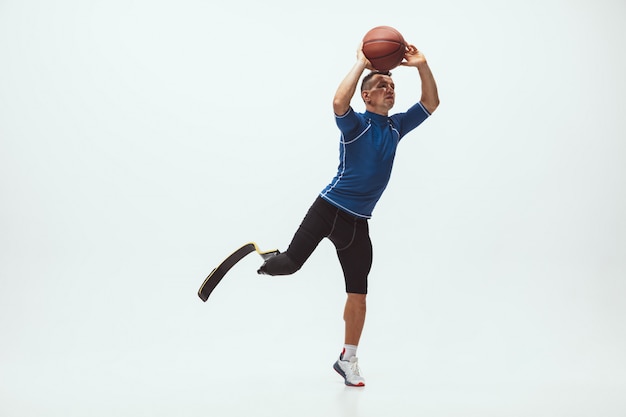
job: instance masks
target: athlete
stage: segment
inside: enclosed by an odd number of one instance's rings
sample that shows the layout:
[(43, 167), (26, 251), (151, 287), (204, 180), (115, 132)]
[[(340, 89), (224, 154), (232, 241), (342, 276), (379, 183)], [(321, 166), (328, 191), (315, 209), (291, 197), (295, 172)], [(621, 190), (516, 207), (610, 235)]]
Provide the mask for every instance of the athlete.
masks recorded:
[[(300, 269), (323, 238), (327, 238), (335, 245), (344, 276), (347, 299), (344, 310), (345, 334), (343, 350), (333, 367), (344, 379), (347, 386), (364, 386), (365, 382), (360, 371), (356, 354), (365, 320), (368, 277), (372, 262), (372, 247), (368, 227), (368, 221), (377, 202), (388, 184), (397, 147), (401, 139), (430, 116), (439, 105), (439, 101), (436, 83), (424, 56), (413, 44), (407, 47), (402, 66), (417, 68), (421, 83), (421, 99), (405, 112), (388, 116), (395, 102), (395, 86), (390, 73), (375, 71), (363, 53), (361, 44), (357, 51), (357, 60), (336, 91), (333, 102), (336, 123), (341, 133), (340, 142), (339, 166), (337, 174), (315, 200), (296, 232), (287, 250), (267, 260), (258, 270), (258, 274), (277, 275), (289, 275)], [(360, 93), (366, 109), (364, 113), (356, 113), (350, 105), (360, 79), (366, 69), (371, 70), (362, 80)]]

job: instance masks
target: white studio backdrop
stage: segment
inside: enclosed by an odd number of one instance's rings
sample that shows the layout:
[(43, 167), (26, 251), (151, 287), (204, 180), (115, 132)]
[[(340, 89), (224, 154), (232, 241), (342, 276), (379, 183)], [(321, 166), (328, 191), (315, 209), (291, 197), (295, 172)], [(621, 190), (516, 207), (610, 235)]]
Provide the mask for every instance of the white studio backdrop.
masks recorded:
[[(0, 358), (0, 413), (7, 416), (202, 415), (308, 416), (453, 415), (623, 416), (626, 411), (625, 389), (626, 195), (625, 48), (626, 6), (622, 1), (442, 2), (353, 2), (301, 4), (286, 1), (213, 3), (198, 1), (4, 1), (0, 1)], [(330, 105), (336, 86), (352, 66), (359, 41), (368, 28), (382, 24), (394, 26), (426, 54), (439, 86), (441, 106), (431, 118), (402, 141), (390, 184), (370, 223), (375, 255), (370, 282), (368, 318), (359, 353), (368, 385), (363, 391), (346, 390), (331, 368), (342, 342), (343, 283), (332, 246), (326, 241), (294, 277), (260, 278), (254, 273), (261, 260), (251, 255), (239, 264), (205, 304), (195, 294), (206, 274), (233, 249), (252, 239), (265, 249), (285, 248), (311, 202), (335, 174), (339, 136)], [(405, 110), (419, 98), (419, 79), (414, 68), (393, 70), (397, 91), (396, 112)], [(364, 110), (357, 96), (352, 106)]]

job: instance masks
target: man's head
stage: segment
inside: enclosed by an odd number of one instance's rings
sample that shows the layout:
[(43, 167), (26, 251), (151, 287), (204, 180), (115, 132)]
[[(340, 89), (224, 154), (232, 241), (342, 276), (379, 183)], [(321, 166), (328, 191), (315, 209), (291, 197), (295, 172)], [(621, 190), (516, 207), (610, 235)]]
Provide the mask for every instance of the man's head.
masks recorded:
[(372, 71), (363, 78), (361, 85), (361, 95), (368, 111), (387, 116), (389, 111), (393, 106), (395, 102), (395, 85), (392, 80), (390, 72), (386, 72)]

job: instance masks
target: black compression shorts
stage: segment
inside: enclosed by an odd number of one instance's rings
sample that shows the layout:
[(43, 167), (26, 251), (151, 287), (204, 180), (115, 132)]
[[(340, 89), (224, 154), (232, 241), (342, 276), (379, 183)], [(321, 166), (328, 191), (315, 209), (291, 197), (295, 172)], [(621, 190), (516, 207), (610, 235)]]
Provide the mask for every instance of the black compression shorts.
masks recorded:
[(310, 208), (295, 234), (286, 252), (269, 259), (261, 268), (262, 272), (271, 275), (289, 275), (300, 269), (316, 248), (323, 238), (328, 238), (336, 248), (338, 257), (344, 273), (346, 292), (351, 293), (367, 294), (368, 278), (372, 263), (372, 247), (367, 219), (356, 217), (334, 206), (320, 197), (318, 197)]

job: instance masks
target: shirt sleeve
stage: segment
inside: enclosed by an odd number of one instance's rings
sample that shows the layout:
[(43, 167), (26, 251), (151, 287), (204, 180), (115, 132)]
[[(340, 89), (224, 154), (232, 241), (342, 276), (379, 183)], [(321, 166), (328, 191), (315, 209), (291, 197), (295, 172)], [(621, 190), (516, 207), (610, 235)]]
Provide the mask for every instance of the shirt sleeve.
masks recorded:
[(401, 138), (417, 127), (431, 115), (419, 101), (404, 113), (399, 113), (391, 117), (392, 121), (397, 127)]
[(335, 119), (338, 127), (342, 134), (342, 140), (345, 142), (349, 142), (361, 135), (363, 131), (367, 128), (367, 124), (363, 117), (358, 114), (350, 107), (348, 111), (344, 115), (340, 116), (335, 115)]

